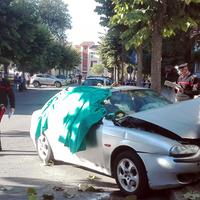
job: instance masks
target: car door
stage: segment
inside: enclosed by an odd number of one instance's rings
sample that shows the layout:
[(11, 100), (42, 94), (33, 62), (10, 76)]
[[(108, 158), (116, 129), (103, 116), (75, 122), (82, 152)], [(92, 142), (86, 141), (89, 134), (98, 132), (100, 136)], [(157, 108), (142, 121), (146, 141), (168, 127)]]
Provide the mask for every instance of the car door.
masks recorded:
[(45, 81), (46, 83), (44, 84), (49, 85), (53, 85), (55, 81), (55, 79), (51, 76), (47, 74), (45, 76)]
[(93, 163), (97, 166), (103, 167), (105, 166), (103, 153), (102, 142), (103, 124), (103, 122), (99, 122), (99, 123), (93, 126), (88, 133), (85, 139), (86, 145), (86, 150), (78, 152), (77, 155), (80, 159), (82, 161), (89, 161)]
[(36, 81), (40, 83), (40, 84), (44, 84), (44, 75), (43, 74), (40, 74), (36, 75), (36, 77), (34, 81)]

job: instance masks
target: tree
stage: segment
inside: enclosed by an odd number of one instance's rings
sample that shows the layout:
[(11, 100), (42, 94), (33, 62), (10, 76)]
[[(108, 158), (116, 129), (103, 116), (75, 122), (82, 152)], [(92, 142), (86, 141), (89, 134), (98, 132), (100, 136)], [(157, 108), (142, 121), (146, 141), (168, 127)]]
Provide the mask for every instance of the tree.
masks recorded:
[(65, 34), (66, 29), (71, 27), (70, 17), (68, 13), (67, 5), (62, 2), (64, 1), (34, 0), (8, 0), (6, 1), (0, 1), (0, 63), (7, 64), (11, 61), (18, 65), (19, 70), (34, 72), (38, 72), (39, 71), (44, 72), (49, 69), (57, 66), (61, 67), (66, 66), (70, 69), (80, 61), (80, 56), (70, 48), (64, 46)]
[(100, 75), (104, 74), (104, 69), (105, 69), (103, 65), (104, 64), (95, 64), (91, 69), (92, 74), (96, 75)]
[(3, 64), (7, 64), (10, 62), (12, 55), (10, 52), (13, 50), (13, 44), (16, 39), (19, 38), (19, 34), (17, 32), (16, 27), (16, 23), (17, 19), (15, 15), (14, 16), (10, 6), (13, 2), (13, 0), (10, 0), (6, 1), (0, 1), (0, 63)]
[(96, 7), (95, 12), (96, 12), (101, 16), (100, 19), (100, 24), (105, 27), (109, 27), (110, 19), (115, 13), (114, 12), (114, 8), (115, 4), (111, 1), (113, 0), (94, 0), (101, 5), (97, 6)]
[(61, 59), (58, 66), (56, 67), (59, 69), (66, 70), (68, 71), (72, 69), (76, 66), (80, 64), (80, 59), (81, 61), (80, 55), (76, 50), (69, 46), (65, 47), (63, 46), (59, 47), (61, 48)]
[(37, 64), (41, 67), (42, 56), (46, 49), (50, 41), (51, 37), (50, 33), (46, 26), (40, 23), (39, 17), (36, 15), (37, 11), (33, 5), (23, 0), (19, 1), (16, 1), (11, 5), (12, 13), (17, 19), (18, 20), (16, 24), (15, 25), (18, 36), (17, 38), (14, 38), (14, 41), (12, 45), (12, 51), (9, 52), (12, 56), (12, 61), (13, 61), (18, 64), (20, 70), (24, 71), (29, 69)]
[(183, 1), (175, 0), (159, 0), (161, 1), (153, 0), (140, 0), (134, 1), (130, 0), (126, 1), (118, 0), (112, 0), (115, 4), (115, 16), (113, 16), (113, 23), (128, 25), (128, 29), (123, 33), (124, 37), (129, 38), (128, 42), (126, 42), (126, 47), (130, 48), (131, 46), (135, 46), (136, 48), (142, 44), (148, 39), (151, 40), (151, 72), (152, 88), (159, 92), (161, 89), (161, 76), (162, 46), (162, 42), (163, 36), (168, 37), (175, 34), (176, 30), (181, 29), (186, 31), (190, 28), (197, 25), (195, 18), (200, 15), (198, 13), (192, 14), (191, 10), (195, 10), (195, 6), (193, 6), (192, 2), (197, 3), (198, 1), (187, 0)]
[(112, 1), (113, 0), (94, 0), (100, 4), (100, 5), (96, 7), (95, 11), (100, 15), (101, 15), (100, 19), (100, 23), (102, 26), (109, 27), (109, 29), (105, 37), (102, 37), (102, 41), (100, 44), (100, 52), (99, 50), (100, 55), (105, 67), (114, 74), (114, 79), (117, 83), (118, 82), (120, 78), (120, 71), (121, 73), (121, 79), (123, 80), (124, 63), (126, 55), (124, 45), (120, 37), (121, 33), (125, 26), (117, 25), (110, 28), (110, 19), (114, 14), (114, 5)]
[(118, 33), (110, 29), (105, 37), (103, 37), (100, 43), (99, 52), (103, 64), (108, 70), (109, 71), (113, 71), (114, 76), (114, 80), (117, 82), (120, 78), (119, 76), (120, 68), (120, 52), (121, 47), (120, 43), (118, 39), (119, 37), (114, 35)]
[(49, 29), (51, 32), (55, 37), (57, 39), (62, 42), (66, 39), (66, 34), (65, 34), (67, 29), (71, 29), (71, 17), (70, 17), (67, 4), (64, 3), (63, 0), (38, 0), (38, 7), (39, 13), (43, 23), (47, 25), (48, 25)]

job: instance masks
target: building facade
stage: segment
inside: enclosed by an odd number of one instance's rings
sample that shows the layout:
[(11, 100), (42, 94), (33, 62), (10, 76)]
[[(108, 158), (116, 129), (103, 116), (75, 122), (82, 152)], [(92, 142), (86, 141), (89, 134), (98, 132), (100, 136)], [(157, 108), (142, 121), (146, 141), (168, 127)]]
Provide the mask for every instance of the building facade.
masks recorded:
[(84, 78), (91, 74), (90, 73), (91, 68), (96, 64), (100, 64), (101, 62), (101, 61), (97, 53), (97, 51), (98, 45), (96, 45), (94, 44), (96, 43), (88, 41), (90, 42), (84, 42), (79, 45), (76, 45), (75, 48), (80, 52), (81, 58), (81, 63), (78, 67), (80, 71), (80, 75), (81, 73), (83, 77)]

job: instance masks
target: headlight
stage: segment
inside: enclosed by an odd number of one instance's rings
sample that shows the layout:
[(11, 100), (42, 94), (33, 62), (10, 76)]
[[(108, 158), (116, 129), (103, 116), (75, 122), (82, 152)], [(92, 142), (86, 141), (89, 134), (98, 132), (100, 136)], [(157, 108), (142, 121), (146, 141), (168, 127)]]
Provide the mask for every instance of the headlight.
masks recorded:
[(195, 145), (175, 145), (177, 146), (173, 146), (170, 151), (170, 155), (173, 156), (177, 157), (188, 156), (196, 154), (199, 150), (199, 147)]

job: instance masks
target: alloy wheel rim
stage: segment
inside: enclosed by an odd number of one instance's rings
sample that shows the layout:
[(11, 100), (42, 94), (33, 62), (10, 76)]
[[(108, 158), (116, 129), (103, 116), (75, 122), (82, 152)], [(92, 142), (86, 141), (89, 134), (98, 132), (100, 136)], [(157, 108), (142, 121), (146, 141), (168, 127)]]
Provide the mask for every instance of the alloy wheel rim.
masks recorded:
[(45, 160), (47, 158), (49, 151), (49, 145), (47, 140), (45, 136), (42, 134), (38, 139), (38, 151), (40, 156), (42, 160)]
[(133, 192), (138, 188), (139, 182), (139, 174), (137, 168), (133, 162), (130, 159), (126, 158), (124, 159), (123, 159), (118, 163), (117, 170), (117, 174), (118, 180), (121, 186), (125, 191), (129, 192)]

